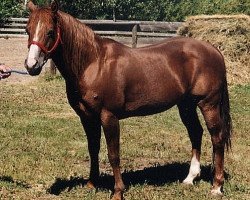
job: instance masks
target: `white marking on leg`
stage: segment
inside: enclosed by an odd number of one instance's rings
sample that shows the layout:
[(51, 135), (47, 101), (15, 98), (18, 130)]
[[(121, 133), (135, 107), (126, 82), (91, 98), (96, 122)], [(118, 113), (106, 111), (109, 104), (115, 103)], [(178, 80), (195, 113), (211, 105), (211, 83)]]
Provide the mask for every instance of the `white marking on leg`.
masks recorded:
[[(32, 44), (30, 47), (27, 60), (27, 64), (29, 68), (32, 68), (36, 63), (39, 59), (39, 58), (41, 51), (40, 47), (39, 47), (36, 45)], [(41, 25), (40, 20), (37, 25), (33, 40), (32, 41), (38, 42), (39, 40), (39, 33), (41, 30)]]
[(200, 163), (197, 159), (195, 155), (194, 155), (191, 161), (191, 163), (188, 176), (187, 175), (186, 179), (182, 182), (186, 184), (192, 184), (193, 186), (193, 180), (200, 175), (200, 171), (201, 171), (200, 167)]
[(221, 191), (221, 186), (217, 188), (211, 190), (211, 194), (214, 196), (222, 196), (223, 195)]

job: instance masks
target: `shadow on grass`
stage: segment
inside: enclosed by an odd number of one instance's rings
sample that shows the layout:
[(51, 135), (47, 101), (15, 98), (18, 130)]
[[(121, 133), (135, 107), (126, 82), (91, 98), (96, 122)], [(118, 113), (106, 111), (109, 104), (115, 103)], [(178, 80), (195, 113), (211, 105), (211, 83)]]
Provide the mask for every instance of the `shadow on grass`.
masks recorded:
[[(122, 175), (124, 183), (127, 188), (134, 185), (141, 185), (145, 184), (159, 186), (170, 183), (177, 182), (177, 181), (182, 182), (188, 174), (189, 168), (189, 163), (173, 163), (162, 166), (158, 165), (141, 170), (133, 171), (125, 171)], [(51, 194), (58, 195), (65, 190), (69, 191), (78, 186), (83, 186), (87, 184), (87, 179), (83, 179), (82, 177), (72, 177), (69, 179), (65, 179), (57, 178), (55, 182), (47, 191)], [(113, 191), (114, 185), (114, 180), (112, 175), (106, 174), (101, 174), (101, 176), (98, 185), (96, 186), (98, 190), (99, 189), (109, 190)], [(211, 165), (201, 167), (201, 176), (197, 181), (202, 180), (206, 182), (211, 182), (212, 178), (212, 174)], [(228, 175), (229, 174), (225, 173), (225, 178), (228, 179)]]
[(22, 181), (19, 181), (15, 180), (10, 176), (4, 176), (0, 177), (0, 182), (3, 182), (9, 184), (14, 185), (21, 188), (25, 188), (26, 189), (31, 188), (31, 186), (29, 184)]

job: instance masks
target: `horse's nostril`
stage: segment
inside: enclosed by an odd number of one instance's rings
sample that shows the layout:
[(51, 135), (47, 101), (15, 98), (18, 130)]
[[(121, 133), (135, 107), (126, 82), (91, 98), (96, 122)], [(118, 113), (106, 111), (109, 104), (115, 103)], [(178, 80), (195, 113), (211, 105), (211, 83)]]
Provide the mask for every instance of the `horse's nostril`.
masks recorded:
[(29, 69), (31, 69), (37, 66), (38, 62), (38, 60), (31, 58), (27, 58), (26, 60), (25, 58), (25, 63), (24, 63), (26, 68)]

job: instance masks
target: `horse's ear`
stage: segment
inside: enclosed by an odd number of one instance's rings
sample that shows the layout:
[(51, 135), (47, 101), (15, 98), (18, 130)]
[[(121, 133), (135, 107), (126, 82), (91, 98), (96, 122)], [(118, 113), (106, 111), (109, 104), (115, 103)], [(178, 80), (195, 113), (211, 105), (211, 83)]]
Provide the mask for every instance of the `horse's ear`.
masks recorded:
[(58, 11), (59, 7), (57, 0), (53, 0), (51, 4), (51, 9), (53, 13), (56, 13)]
[(37, 7), (31, 0), (27, 2), (29, 3), (26, 4), (27, 9), (31, 12), (32, 12), (37, 9)]

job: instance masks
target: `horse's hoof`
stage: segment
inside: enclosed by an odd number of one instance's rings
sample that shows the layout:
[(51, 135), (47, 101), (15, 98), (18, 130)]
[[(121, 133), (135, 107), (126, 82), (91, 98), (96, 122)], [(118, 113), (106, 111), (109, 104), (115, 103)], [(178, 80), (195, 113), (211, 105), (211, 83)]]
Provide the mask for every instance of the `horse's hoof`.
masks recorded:
[(182, 183), (186, 185), (193, 185), (193, 180), (187, 179), (185, 179)]
[(91, 190), (94, 189), (95, 189), (95, 185), (90, 181), (88, 181), (86, 185), (87, 188)]
[(123, 200), (123, 197), (122, 192), (118, 191), (120, 192), (115, 192), (112, 198), (112, 200)]
[(221, 187), (217, 187), (219, 188), (213, 188), (211, 191), (211, 195), (217, 197), (222, 197), (223, 195), (223, 193), (221, 191)]
[(194, 185), (193, 181), (200, 177), (200, 172), (193, 174), (189, 174), (185, 179), (183, 182), (183, 184), (190, 185)]

